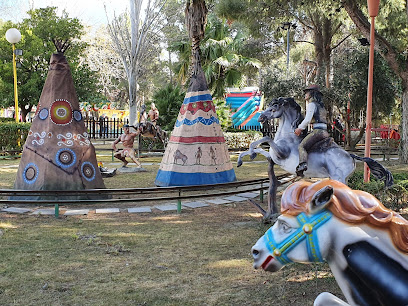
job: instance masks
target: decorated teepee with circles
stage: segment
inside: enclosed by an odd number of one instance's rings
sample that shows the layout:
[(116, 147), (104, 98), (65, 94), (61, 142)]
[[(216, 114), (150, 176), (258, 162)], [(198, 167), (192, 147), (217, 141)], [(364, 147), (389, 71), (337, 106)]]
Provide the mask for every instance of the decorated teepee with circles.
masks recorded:
[[(99, 188), (105, 188), (101, 174), (98, 168), (94, 147), (88, 138), (86, 127), (82, 116), (69, 65), (63, 53), (66, 49), (67, 43), (55, 42), (58, 53), (54, 53), (51, 57), (49, 70), (31, 127), (25, 143), (15, 183), (13, 188), (24, 190), (79, 190)], [(27, 195), (26, 199), (35, 199), (40, 197)], [(73, 195), (69, 198), (85, 198)], [(15, 197), (15, 199), (23, 199), (23, 197)]]

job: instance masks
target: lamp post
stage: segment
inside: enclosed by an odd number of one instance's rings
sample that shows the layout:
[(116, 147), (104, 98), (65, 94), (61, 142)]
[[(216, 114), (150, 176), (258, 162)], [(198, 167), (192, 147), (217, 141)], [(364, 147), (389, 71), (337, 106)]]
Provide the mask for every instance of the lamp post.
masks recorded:
[(290, 46), (289, 42), (290, 38), (290, 28), (292, 27), (294, 30), (297, 26), (294, 22), (293, 24), (289, 22), (285, 22), (281, 27), (283, 30), (287, 30), (287, 69), (289, 69), (289, 64)]
[(18, 101), (17, 80), (16, 59), (16, 53), (15, 44), (19, 42), (21, 39), (21, 34), (19, 30), (15, 28), (10, 28), (6, 33), (6, 38), (8, 42), (12, 44), (13, 56), (13, 66), (14, 86), (15, 106), (15, 118), (16, 122), (19, 122), (19, 110)]
[[(366, 119), (366, 126), (365, 149), (365, 157), (370, 157), (371, 149), (371, 139), (372, 117), (372, 107), (373, 85), (373, 78), (374, 56), (375, 34), (375, 18), (378, 14), (380, 0), (367, 0), (369, 14), (371, 18), (370, 37), (369, 67), (368, 74), (367, 102)], [(364, 166), (364, 182), (370, 182), (370, 171), (366, 163)]]

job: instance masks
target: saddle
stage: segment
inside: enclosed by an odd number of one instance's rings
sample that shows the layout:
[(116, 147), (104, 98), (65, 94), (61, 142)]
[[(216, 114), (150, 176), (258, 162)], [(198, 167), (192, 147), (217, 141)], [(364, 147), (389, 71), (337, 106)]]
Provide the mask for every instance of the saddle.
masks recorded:
[(339, 146), (334, 140), (332, 137), (327, 137), (315, 143), (309, 148), (307, 150), (308, 153), (318, 152), (317, 153), (325, 152), (329, 149), (334, 148), (339, 148)]

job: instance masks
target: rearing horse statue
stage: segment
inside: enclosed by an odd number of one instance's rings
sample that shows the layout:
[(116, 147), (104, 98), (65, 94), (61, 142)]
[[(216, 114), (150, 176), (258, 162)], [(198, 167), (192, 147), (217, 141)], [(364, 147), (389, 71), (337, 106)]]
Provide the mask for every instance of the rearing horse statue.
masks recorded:
[[(265, 155), (269, 162), (269, 166), (268, 173), (270, 182), (268, 198), (268, 207), (267, 211), (263, 210), (258, 204), (257, 207), (264, 215), (264, 221), (271, 221), (278, 212), (276, 204), (276, 194), (278, 183), (274, 171), (274, 165), (276, 164), (290, 173), (296, 174), (296, 167), (299, 162), (299, 154), (298, 147), (300, 142), (306, 135), (307, 130), (299, 137), (294, 134), (294, 131), (303, 119), (300, 107), (293, 98), (281, 98), (274, 99), (259, 117), (258, 121), (265, 124), (274, 118), (279, 118), (279, 126), (273, 139), (267, 136), (250, 144), (249, 150), (240, 154), (237, 163), (238, 167), (242, 165), (242, 158), (248, 154), (252, 160), (259, 154)], [(367, 163), (373, 175), (380, 179), (384, 179), (387, 187), (393, 185), (393, 178), (391, 173), (380, 164), (373, 159), (365, 157), (363, 158), (349, 153), (336, 144), (332, 138), (328, 138), (316, 144), (308, 151), (308, 170), (303, 174), (307, 177), (324, 178), (328, 177), (346, 184), (347, 179), (355, 170), (355, 159), (361, 160)], [(270, 147), (269, 152), (257, 147), (263, 143), (268, 143)]]

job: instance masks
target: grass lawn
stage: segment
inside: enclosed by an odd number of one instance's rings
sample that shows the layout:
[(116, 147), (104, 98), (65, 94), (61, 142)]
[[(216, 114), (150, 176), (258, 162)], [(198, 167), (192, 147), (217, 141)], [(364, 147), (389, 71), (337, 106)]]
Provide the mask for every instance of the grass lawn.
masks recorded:
[(183, 214), (163, 213), (139, 215), (123, 213), (107, 217), (91, 214), (87, 216), (54, 218), (50, 216), (36, 216), (0, 214), (1, 243), (0, 254), (0, 291), (1, 305), (263, 305), (310, 305), (320, 291), (327, 290), (340, 294), (335, 281), (325, 264), (315, 266), (294, 265), (274, 274), (253, 270), (250, 248), (268, 227), (260, 223), (260, 217), (249, 204), (241, 203), (190, 210), (183, 210)]
[[(328, 291), (341, 297), (341, 292), (326, 264), (310, 265), (291, 265), (274, 274), (253, 269), (250, 249), (259, 237), (267, 230), (268, 226), (262, 224), (261, 217), (250, 204), (241, 202), (224, 205), (205, 207), (192, 210), (184, 209), (181, 214), (170, 212), (157, 212), (146, 214), (129, 214), (125, 213), (105, 215), (61, 216), (58, 220), (52, 216), (36, 215), (20, 215), (0, 213), (0, 305), (292, 305), (312, 305), (315, 298), (321, 291)], [(159, 165), (145, 166), (148, 171), (144, 173), (122, 174), (104, 180), (108, 188), (141, 187), (152, 187)], [(238, 180), (267, 177), (267, 163), (247, 163), (236, 169), (236, 156), (232, 156)], [(19, 160), (0, 160), (1, 188), (12, 188)], [(384, 162), (393, 171), (407, 171), (406, 166)], [(111, 168), (109, 155), (101, 156), (97, 158)], [(159, 163), (161, 158), (142, 158), (141, 162)]]

